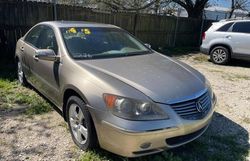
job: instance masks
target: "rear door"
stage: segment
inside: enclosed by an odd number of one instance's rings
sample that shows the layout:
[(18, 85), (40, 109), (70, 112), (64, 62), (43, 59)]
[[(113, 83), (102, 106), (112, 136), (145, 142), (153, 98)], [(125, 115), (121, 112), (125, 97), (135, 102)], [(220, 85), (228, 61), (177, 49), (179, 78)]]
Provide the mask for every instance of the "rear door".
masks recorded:
[(24, 39), (24, 43), (22, 44), (21, 44), (20, 48), (22, 51), (23, 55), (22, 66), (23, 64), (23, 69), (25, 73), (26, 79), (32, 84), (34, 84), (34, 79), (32, 77), (32, 71), (31, 66), (33, 66), (33, 55), (35, 55), (37, 48), (37, 42), (41, 32), (43, 28), (41, 27), (43, 26), (38, 25), (31, 29), (27, 34)]
[(231, 39), (232, 43), (232, 49), (236, 57), (237, 56), (250, 56), (250, 22), (237, 22), (232, 26), (231, 31), (228, 35), (228, 38)]

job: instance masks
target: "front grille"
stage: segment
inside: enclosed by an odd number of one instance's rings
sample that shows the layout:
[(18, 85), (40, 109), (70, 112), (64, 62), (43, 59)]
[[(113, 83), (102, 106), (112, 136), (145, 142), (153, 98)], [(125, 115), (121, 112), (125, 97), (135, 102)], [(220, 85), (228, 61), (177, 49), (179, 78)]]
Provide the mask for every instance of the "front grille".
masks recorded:
[[(184, 119), (191, 120), (201, 119), (205, 117), (210, 109), (212, 104), (211, 102), (211, 98), (210, 97), (209, 92), (206, 92), (199, 97), (195, 99), (190, 100), (183, 102), (172, 104), (170, 104), (170, 105), (179, 116)], [(197, 107), (198, 106), (200, 107)]]

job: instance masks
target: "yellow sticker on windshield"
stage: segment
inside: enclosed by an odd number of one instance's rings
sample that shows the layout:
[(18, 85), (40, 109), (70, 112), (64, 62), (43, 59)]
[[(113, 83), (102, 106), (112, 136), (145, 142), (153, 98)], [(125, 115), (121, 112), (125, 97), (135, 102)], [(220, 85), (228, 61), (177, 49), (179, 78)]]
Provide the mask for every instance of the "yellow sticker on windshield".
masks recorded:
[(68, 31), (71, 33), (77, 33), (76, 29), (74, 28), (70, 28)]
[(84, 34), (89, 35), (91, 34), (91, 31), (87, 28), (81, 30)]

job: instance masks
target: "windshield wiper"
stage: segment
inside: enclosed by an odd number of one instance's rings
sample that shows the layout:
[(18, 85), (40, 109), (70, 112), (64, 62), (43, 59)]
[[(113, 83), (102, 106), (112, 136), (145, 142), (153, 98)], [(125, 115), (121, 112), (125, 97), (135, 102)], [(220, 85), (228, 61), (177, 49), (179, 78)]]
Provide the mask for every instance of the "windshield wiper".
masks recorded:
[(88, 54), (84, 55), (80, 55), (73, 58), (77, 59), (90, 59), (101, 58), (105, 58), (120, 57), (129, 56), (142, 55), (152, 53), (149, 51), (145, 51), (141, 52), (137, 52), (123, 53), (101, 53), (92, 55)]
[(126, 56), (126, 54), (124, 53), (114, 53), (116, 54), (113, 53), (111, 54), (97, 54), (91, 55), (91, 58), (104, 58), (109, 57), (107, 58), (113, 57), (117, 57)]

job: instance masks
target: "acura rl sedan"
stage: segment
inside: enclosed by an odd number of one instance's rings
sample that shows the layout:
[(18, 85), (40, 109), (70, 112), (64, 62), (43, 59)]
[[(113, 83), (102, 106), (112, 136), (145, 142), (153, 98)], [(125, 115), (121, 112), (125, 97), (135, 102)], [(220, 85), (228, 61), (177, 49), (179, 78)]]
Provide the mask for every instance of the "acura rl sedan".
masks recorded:
[(18, 79), (22, 85), (30, 84), (60, 109), (64, 118), (68, 123), (69, 129), (75, 144), (84, 150), (92, 149), (97, 146), (119, 155), (127, 157), (134, 157), (156, 153), (170, 148), (174, 148), (195, 140), (205, 132), (211, 121), (215, 106), (216, 98), (207, 79), (200, 73), (186, 64), (158, 53), (121, 28), (112, 25), (84, 22), (52, 21), (39, 23), (30, 29), (27, 34), (18, 40), (16, 47), (16, 55)]

